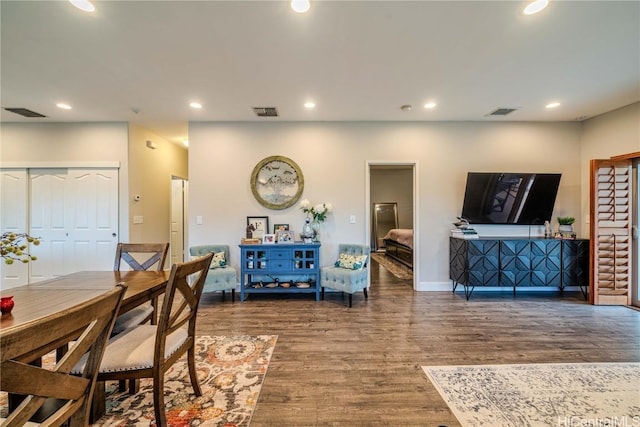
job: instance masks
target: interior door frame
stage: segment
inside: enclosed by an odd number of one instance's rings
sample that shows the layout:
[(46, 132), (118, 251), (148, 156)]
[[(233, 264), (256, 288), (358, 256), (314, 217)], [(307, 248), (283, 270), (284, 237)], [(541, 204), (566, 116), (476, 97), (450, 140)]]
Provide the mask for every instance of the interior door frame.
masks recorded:
[[(178, 203), (182, 213), (181, 221), (182, 219), (182, 237), (181, 235), (182, 244), (181, 259), (177, 262), (184, 262), (189, 258), (187, 245), (188, 237), (188, 179), (180, 176), (172, 175), (171, 178), (171, 206), (169, 230), (170, 240), (172, 242), (173, 232), (172, 225), (174, 221), (173, 214), (173, 210), (177, 207)], [(181, 192), (182, 197), (178, 200), (174, 200), (173, 195), (173, 186), (175, 182), (180, 182), (182, 191)], [(173, 252), (173, 247), (170, 251), (170, 259), (172, 258)]]
[(413, 228), (414, 232), (413, 253), (413, 258), (412, 262), (413, 268), (413, 289), (417, 291), (418, 285), (420, 265), (418, 263), (420, 250), (419, 229), (420, 225), (419, 218), (419, 196), (418, 179), (419, 163), (414, 160), (407, 161), (395, 160), (384, 160), (380, 161), (368, 160), (365, 163), (365, 216), (366, 244), (371, 248), (371, 231), (372, 227), (371, 220), (372, 216), (371, 209), (371, 166), (404, 166), (412, 168), (413, 212)]

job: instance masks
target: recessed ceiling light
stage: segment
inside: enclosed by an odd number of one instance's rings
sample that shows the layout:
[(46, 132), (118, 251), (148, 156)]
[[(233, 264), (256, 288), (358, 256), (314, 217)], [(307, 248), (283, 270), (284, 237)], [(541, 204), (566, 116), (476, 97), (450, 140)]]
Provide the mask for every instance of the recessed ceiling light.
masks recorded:
[(202, 108), (202, 104), (198, 102), (192, 102), (189, 104), (191, 108), (197, 109), (201, 109)]
[(58, 103), (55, 105), (59, 108), (67, 110), (69, 110), (73, 108), (69, 105), (64, 103)]
[(427, 109), (432, 109), (436, 107), (437, 105), (436, 103), (431, 101), (424, 104), (424, 108)]
[(561, 105), (560, 104), (559, 102), (551, 102), (545, 106), (545, 108), (550, 109), (555, 108)]
[(316, 105), (314, 102), (310, 101), (304, 103), (304, 107), (307, 109), (313, 109), (317, 106)]
[(535, 0), (530, 3), (530, 4), (526, 6), (523, 12), (525, 15), (529, 15), (537, 13), (546, 8), (548, 4), (548, 0)]
[(91, 2), (87, 0), (69, 0), (69, 2), (75, 6), (77, 8), (86, 12), (92, 12), (96, 9), (95, 8)]
[(182, 143), (185, 147), (189, 147), (189, 141), (188, 139), (184, 139), (183, 141), (182, 139)]
[(310, 8), (310, 1), (308, 0), (292, 0), (290, 4), (290, 5), (292, 9), (293, 10), (298, 13), (303, 13), (307, 12)]

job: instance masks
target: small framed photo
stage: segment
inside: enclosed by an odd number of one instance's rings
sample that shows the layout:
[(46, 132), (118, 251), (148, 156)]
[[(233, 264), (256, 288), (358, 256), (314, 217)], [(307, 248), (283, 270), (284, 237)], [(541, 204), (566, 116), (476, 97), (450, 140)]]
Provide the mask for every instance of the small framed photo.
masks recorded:
[(250, 230), (252, 234), (251, 238), (257, 238), (261, 239), (269, 230), (269, 222), (267, 216), (247, 216), (247, 234)]
[(264, 234), (262, 238), (263, 240), (262, 239), (263, 244), (272, 244), (276, 243), (275, 237), (277, 236), (274, 234)]
[(277, 235), (278, 231), (288, 231), (289, 229), (289, 224), (274, 224), (274, 226), (273, 233)]
[(276, 234), (278, 244), (290, 244), (294, 243), (294, 232), (290, 230), (278, 230)]

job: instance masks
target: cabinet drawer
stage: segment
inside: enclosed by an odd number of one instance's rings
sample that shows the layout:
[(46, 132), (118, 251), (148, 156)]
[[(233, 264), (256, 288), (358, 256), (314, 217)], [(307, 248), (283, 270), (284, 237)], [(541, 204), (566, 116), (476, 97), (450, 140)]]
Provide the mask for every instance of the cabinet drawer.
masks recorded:
[(292, 261), (288, 259), (289, 260), (280, 260), (276, 259), (270, 261), (270, 271), (275, 272), (280, 272), (291, 271), (292, 269)]
[(286, 260), (290, 260), (293, 258), (292, 255), (291, 250), (273, 250), (269, 252), (269, 258), (273, 261)]

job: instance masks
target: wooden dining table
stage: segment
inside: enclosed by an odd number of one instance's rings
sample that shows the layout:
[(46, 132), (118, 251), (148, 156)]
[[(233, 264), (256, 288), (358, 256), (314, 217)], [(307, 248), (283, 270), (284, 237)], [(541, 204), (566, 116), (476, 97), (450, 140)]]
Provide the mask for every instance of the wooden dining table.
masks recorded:
[[(0, 316), (0, 334), (9, 335), (14, 331), (26, 328), (31, 329), (34, 334), (47, 334), (41, 327), (43, 320), (49, 316), (83, 303), (111, 289), (118, 283), (125, 283), (127, 288), (121, 304), (119, 314), (123, 314), (146, 302), (156, 299), (163, 294), (171, 272), (167, 271), (83, 271), (1, 291), (0, 296), (13, 296), (14, 306), (11, 312)], [(11, 359), (27, 363), (33, 362), (60, 346), (59, 342), (52, 342), (43, 347), (33, 348), (17, 356), (13, 355)], [(99, 416), (104, 407), (104, 401), (94, 401), (95, 416)], [(7, 351), (2, 351), (0, 355), (2, 362)]]
[(132, 309), (161, 295), (164, 291), (171, 271), (83, 271), (1, 291), (0, 296), (13, 296), (14, 306), (11, 313), (0, 316), (0, 333), (10, 333), (12, 328), (19, 327), (33, 327), (36, 333), (38, 326), (38, 320), (55, 313), (74, 306), (99, 295), (112, 288), (119, 283), (125, 283), (127, 287), (119, 314), (123, 314)]

